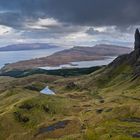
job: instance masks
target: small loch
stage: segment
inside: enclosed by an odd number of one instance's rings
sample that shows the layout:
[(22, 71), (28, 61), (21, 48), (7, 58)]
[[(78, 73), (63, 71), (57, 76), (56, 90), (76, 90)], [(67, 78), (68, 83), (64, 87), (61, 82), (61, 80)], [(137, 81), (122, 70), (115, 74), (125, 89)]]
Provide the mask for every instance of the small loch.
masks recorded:
[(42, 90), (39, 92), (42, 94), (51, 95), (55, 95), (54, 91), (50, 90), (48, 86), (47, 86)]
[(71, 64), (64, 64), (59, 66), (53, 67), (54, 66), (39, 67), (40, 69), (49, 70), (56, 70), (60, 69), (75, 68), (87, 68), (97, 66), (107, 65), (113, 61), (116, 57), (113, 57), (110, 56), (106, 57), (106, 59), (100, 60), (86, 61), (71, 62), (69, 63)]

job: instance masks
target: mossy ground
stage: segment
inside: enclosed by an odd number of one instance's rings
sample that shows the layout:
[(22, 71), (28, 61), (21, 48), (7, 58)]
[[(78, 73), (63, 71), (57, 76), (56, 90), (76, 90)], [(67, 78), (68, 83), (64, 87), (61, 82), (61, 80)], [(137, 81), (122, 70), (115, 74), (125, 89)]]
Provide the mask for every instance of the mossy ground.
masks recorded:
[[(100, 75), (104, 70), (100, 70), (92, 74), (80, 77), (73, 77), (65, 78), (53, 76), (41, 75), (34, 75), (18, 79), (14, 78), (6, 77), (0, 77), (0, 78), (4, 82), (0, 82), (0, 87), (1, 91), (0, 96), (0, 140), (55, 140), (53, 139), (62, 140), (138, 140), (135, 134), (140, 133), (140, 99), (139, 97), (140, 93), (140, 89), (139, 78), (132, 82), (131, 67), (123, 65), (116, 69), (109, 76), (107, 73)], [(40, 128), (45, 128), (54, 124), (61, 121), (65, 121), (66, 120), (70, 121), (66, 126), (62, 128), (58, 128), (52, 131), (38, 134)], [(45, 87), (47, 85), (56, 92), (56, 95), (52, 96), (43, 95), (39, 93), (40, 89)], [(68, 88), (70, 82), (74, 82), (76, 86), (73, 88)], [(29, 87), (35, 87), (39, 90), (34, 90)]]

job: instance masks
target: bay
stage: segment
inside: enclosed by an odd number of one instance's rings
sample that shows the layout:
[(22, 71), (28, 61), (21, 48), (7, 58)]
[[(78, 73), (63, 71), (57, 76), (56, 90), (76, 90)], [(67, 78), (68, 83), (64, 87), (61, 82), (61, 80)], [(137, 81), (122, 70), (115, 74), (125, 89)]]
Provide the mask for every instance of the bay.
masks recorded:
[(49, 70), (54, 70), (66, 68), (87, 68), (97, 66), (107, 65), (113, 61), (116, 57), (108, 56), (106, 59), (100, 60), (85, 61), (71, 62), (70, 64), (66, 64), (54, 67), (49, 66), (43, 67), (39, 67), (40, 69)]
[(45, 57), (50, 55), (54, 53), (65, 49), (63, 48), (55, 48), (51, 49), (46, 49), (36, 50), (16, 51), (6, 51), (0, 52), (0, 68), (2, 68), (5, 64), (10, 63), (14, 63), (19, 61), (28, 60), (36, 58)]

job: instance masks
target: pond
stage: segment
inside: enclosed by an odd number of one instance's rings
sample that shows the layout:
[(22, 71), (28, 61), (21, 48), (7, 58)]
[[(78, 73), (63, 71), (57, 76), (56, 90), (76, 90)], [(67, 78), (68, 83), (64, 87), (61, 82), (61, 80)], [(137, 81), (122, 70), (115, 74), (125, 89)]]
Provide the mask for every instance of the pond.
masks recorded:
[(48, 86), (46, 87), (42, 90), (41, 89), (40, 93), (48, 95), (55, 95), (55, 93), (51, 90), (50, 90)]

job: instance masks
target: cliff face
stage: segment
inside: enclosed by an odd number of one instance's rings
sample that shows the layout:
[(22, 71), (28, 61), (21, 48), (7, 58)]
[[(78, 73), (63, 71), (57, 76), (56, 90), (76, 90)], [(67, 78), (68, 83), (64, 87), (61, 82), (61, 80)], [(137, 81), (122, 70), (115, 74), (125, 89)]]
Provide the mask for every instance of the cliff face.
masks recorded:
[[(89, 87), (92, 91), (93, 87), (98, 89), (103, 88), (107, 88), (111, 86), (113, 86), (110, 93), (111, 95), (113, 90), (115, 93), (118, 87), (119, 90), (118, 86), (119, 85), (120, 85), (124, 88), (129, 88), (130, 86), (131, 85), (136, 86), (140, 86), (139, 84), (140, 78), (140, 48), (138, 44), (136, 43), (135, 50), (128, 54), (122, 55), (118, 57), (111, 63), (107, 66), (99, 71), (96, 72), (90, 75), (89, 76), (87, 81), (86, 83), (84, 77), (83, 80), (81, 83), (85, 83), (84, 85), (85, 87)], [(135, 41), (135, 42), (140, 42), (140, 35), (139, 38), (136, 34)], [(110, 91), (107, 91), (107, 95), (108, 93)], [(117, 92), (119, 93), (121, 91)], [(138, 32), (137, 30), (136, 32)]]
[(122, 66), (126, 66), (131, 68), (131, 73), (133, 78), (135, 78), (140, 77), (140, 33), (138, 29), (136, 29), (135, 34), (135, 40), (134, 47), (134, 51), (133, 51), (129, 54), (122, 55), (117, 58), (110, 64), (109, 64), (108, 68), (111, 68), (111, 71), (114, 71), (114, 69), (118, 69), (117, 68)]
[(140, 33), (138, 29), (136, 29), (135, 34), (135, 47), (134, 48), (135, 50), (140, 49)]

